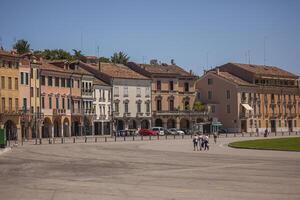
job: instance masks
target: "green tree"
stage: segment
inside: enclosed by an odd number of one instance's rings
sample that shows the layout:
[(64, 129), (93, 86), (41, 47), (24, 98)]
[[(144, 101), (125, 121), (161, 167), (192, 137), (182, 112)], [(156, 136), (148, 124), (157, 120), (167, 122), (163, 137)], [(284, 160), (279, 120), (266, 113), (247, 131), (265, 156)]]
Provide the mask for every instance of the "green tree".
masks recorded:
[(111, 56), (111, 60), (113, 63), (126, 64), (127, 64), (128, 60), (129, 62), (130, 57), (126, 54), (124, 52), (120, 51), (120, 52), (117, 53), (117, 52), (113, 54), (112, 58)]
[(205, 105), (201, 102), (200, 101), (196, 101), (194, 104), (194, 110), (197, 111), (203, 111), (205, 109)]
[(44, 58), (48, 60), (73, 60), (73, 59), (72, 55), (68, 52), (62, 49), (56, 49), (52, 50), (48, 49), (46, 49), (42, 51), (34, 51), (37, 52), (39, 54)]
[(13, 48), (17, 50), (18, 54), (22, 54), (30, 52), (30, 44), (28, 43), (29, 42), (23, 39), (20, 39), (22, 40), (18, 40), (14, 45)]
[(76, 61), (77, 60), (85, 61), (85, 57), (82, 53), (81, 50), (79, 50), (73, 49), (74, 54), (73, 57)]
[(100, 62), (107, 63), (111, 62), (109, 58), (104, 57), (100, 57), (99, 60)]

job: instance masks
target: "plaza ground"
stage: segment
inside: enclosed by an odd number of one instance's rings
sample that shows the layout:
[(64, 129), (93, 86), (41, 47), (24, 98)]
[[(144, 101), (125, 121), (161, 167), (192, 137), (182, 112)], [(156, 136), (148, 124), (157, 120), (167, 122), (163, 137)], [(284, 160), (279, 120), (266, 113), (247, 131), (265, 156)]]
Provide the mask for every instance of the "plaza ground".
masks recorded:
[(262, 199), (266, 200), (300, 199), (300, 152), (267, 151), (227, 148), (228, 143), (239, 140), (245, 140), (250, 138), (235, 137), (237, 138), (220, 138), (216, 144), (211, 143), (211, 150), (207, 152), (193, 151), (191, 139), (178, 140), (142, 141), (129, 141), (123, 142), (38, 145), (26, 144), (24, 146), (15, 148), (0, 155), (0, 189), (1, 199), (37, 199), (41, 200), (76, 199), (167, 199), (171, 200), (176, 199)]

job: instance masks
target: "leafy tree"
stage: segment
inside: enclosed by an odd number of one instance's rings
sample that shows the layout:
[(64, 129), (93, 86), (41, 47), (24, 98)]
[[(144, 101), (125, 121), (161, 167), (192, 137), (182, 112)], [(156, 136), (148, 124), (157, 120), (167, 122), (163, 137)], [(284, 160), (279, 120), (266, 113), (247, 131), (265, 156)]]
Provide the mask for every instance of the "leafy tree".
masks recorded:
[(85, 57), (82, 53), (81, 50), (79, 50), (73, 49), (74, 54), (73, 57), (76, 61), (77, 60), (85, 61)]
[(19, 54), (22, 54), (30, 52), (30, 44), (28, 43), (29, 42), (23, 39), (20, 39), (22, 40), (18, 40), (14, 45), (13, 48), (16, 49)]
[(200, 101), (196, 101), (194, 104), (194, 110), (197, 111), (203, 111), (205, 109), (205, 105), (201, 102)]
[(129, 62), (130, 57), (126, 54), (124, 52), (120, 51), (120, 52), (117, 53), (117, 52), (113, 54), (112, 58), (111, 56), (111, 60), (113, 63), (126, 64), (127, 64), (128, 60)]
[(36, 55), (40, 55), (44, 58), (50, 60), (62, 60), (60, 59), (67, 60), (73, 60), (73, 59), (72, 55), (68, 52), (62, 49), (56, 49), (52, 50), (48, 49), (46, 49), (42, 51), (35, 51)]
[(100, 57), (99, 60), (101, 62), (107, 63), (111, 62), (109, 58), (104, 57)]

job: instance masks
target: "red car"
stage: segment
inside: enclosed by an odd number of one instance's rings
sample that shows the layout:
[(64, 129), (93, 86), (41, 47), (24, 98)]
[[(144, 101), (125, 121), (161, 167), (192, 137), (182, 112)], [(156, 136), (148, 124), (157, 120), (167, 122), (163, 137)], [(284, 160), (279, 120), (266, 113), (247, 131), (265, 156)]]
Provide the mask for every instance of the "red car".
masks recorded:
[(159, 132), (147, 129), (140, 129), (139, 134), (139, 135), (148, 136), (156, 136), (158, 133)]

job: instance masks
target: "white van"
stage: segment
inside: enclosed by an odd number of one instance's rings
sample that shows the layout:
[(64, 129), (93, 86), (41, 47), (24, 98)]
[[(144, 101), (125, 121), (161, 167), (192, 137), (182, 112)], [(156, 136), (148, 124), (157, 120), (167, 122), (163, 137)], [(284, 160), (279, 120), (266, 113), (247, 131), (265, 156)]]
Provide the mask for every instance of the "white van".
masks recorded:
[(151, 130), (156, 131), (157, 131), (159, 135), (163, 136), (165, 134), (164, 129), (163, 127), (152, 127)]

